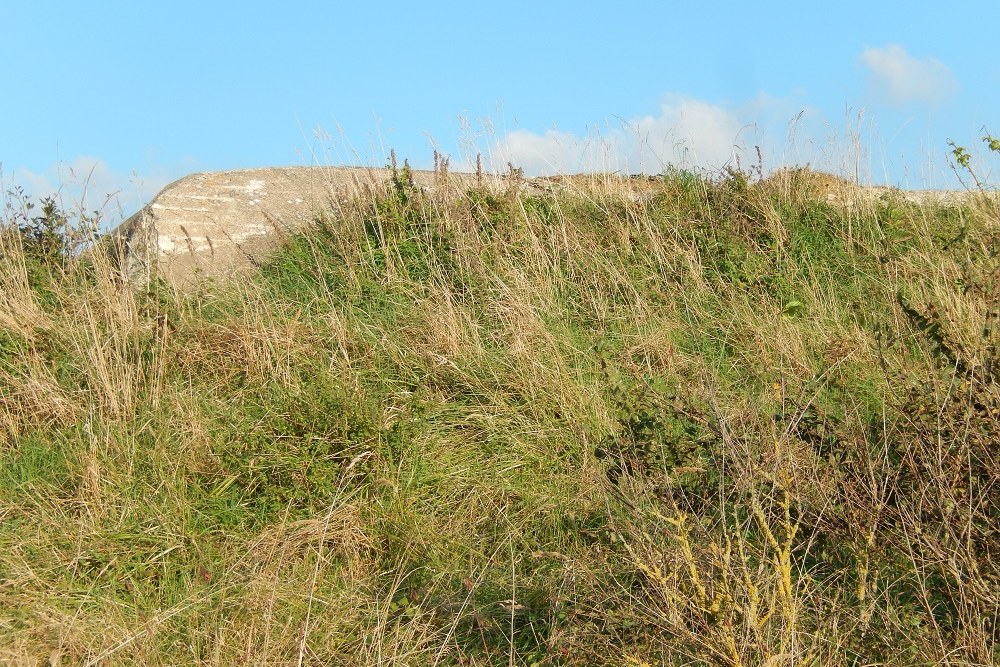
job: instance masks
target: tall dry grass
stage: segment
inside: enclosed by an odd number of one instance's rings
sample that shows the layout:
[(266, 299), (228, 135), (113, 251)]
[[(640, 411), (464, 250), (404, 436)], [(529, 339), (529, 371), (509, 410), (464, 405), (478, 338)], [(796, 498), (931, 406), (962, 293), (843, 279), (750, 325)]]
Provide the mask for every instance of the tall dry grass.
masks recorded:
[(790, 172), (758, 183), (737, 172), (715, 177), (674, 171), (656, 180), (601, 176), (527, 182), (515, 175), (446, 198), (411, 188), (403, 178), (332, 211), (249, 282), (180, 296), (163, 284), (127, 289), (97, 252), (52, 262), (39, 257), (7, 226), (0, 255), (0, 660), (14, 664), (680, 665), (993, 664), (997, 658), (997, 538), (996, 217), (987, 205), (917, 205), (894, 193), (816, 194), (808, 172)]

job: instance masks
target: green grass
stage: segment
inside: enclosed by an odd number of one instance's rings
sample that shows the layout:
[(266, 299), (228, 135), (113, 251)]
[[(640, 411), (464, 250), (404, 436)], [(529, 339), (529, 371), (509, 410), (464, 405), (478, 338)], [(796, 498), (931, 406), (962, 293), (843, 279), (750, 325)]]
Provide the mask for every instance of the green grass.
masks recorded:
[(834, 203), (812, 195), (797, 177), (754, 183), (735, 172), (717, 179), (675, 171), (655, 180), (604, 177), (564, 179), (549, 192), (475, 189), (448, 199), (396, 184), (356, 202), (292, 241), (251, 281), (179, 297), (163, 284), (137, 294), (116, 284), (110, 270), (92, 257), (61, 264), (4, 233), (0, 269), (0, 660), (11, 664), (686, 665), (989, 665), (1000, 660), (998, 541), (1000, 530), (997, 232), (991, 207), (974, 199), (959, 208), (907, 203), (898, 192)]

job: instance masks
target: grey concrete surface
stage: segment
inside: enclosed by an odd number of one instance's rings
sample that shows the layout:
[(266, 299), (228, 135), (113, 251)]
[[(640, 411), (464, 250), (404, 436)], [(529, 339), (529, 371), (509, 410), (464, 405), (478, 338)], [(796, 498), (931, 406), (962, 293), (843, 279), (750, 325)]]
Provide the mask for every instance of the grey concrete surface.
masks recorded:
[[(167, 186), (150, 203), (111, 232), (112, 253), (124, 278), (133, 285), (145, 285), (153, 275), (160, 275), (176, 288), (189, 290), (206, 280), (227, 280), (253, 270), (291, 234), (316, 220), (320, 212), (345, 202), (367, 188), (385, 188), (392, 175), (388, 169), (337, 167), (284, 167), (191, 174)], [(444, 181), (431, 172), (412, 171), (414, 184), (426, 189), (467, 187), (475, 181), (475, 175), (451, 174)]]

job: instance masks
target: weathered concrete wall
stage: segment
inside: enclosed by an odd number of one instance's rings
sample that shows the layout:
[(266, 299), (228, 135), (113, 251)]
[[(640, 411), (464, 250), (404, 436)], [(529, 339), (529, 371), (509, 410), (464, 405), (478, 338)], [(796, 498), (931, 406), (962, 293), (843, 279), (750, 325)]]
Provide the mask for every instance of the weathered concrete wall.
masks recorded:
[[(190, 175), (166, 187), (153, 201), (111, 233), (113, 253), (126, 280), (137, 286), (145, 285), (156, 274), (178, 289), (189, 290), (205, 279), (226, 280), (255, 269), (292, 233), (315, 221), (321, 212), (335, 208), (368, 189), (385, 189), (393, 176), (388, 169), (305, 167), (251, 169)], [(517, 187), (537, 192), (565, 189), (585, 191), (594, 187), (621, 193), (626, 189), (639, 200), (649, 188), (655, 189), (655, 180), (610, 175), (557, 177), (511, 181), (496, 175), (485, 176), (487, 188)], [(888, 188), (863, 188), (825, 174), (800, 171), (797, 177), (812, 184), (806, 192), (842, 206), (891, 194)], [(462, 192), (477, 184), (477, 177), (470, 174), (449, 174), (444, 182), (432, 172), (412, 171), (414, 183), (427, 190)], [(904, 199), (949, 203), (952, 193), (903, 192)], [(792, 178), (779, 173), (770, 178)], [(802, 183), (786, 187), (803, 188)]]
[[(392, 175), (388, 169), (305, 167), (238, 170), (190, 175), (166, 187), (148, 205), (117, 228), (110, 235), (119, 267), (128, 281), (134, 284), (144, 284), (154, 275), (161, 275), (172, 285), (183, 290), (192, 288), (205, 279), (229, 279), (254, 268), (279, 246), (288, 234), (314, 222), (320, 212), (347, 200), (365, 189), (385, 187)], [(414, 183), (428, 189), (443, 187), (432, 172), (413, 171)], [(447, 187), (470, 186), (475, 177), (462, 174), (448, 174)]]

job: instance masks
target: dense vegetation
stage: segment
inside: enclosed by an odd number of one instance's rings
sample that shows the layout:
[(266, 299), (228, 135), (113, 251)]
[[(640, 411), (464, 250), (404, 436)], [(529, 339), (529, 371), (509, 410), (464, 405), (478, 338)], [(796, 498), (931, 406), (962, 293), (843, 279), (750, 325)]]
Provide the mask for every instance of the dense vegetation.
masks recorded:
[(68, 250), (63, 213), (8, 208), (0, 251), (0, 661), (14, 664), (603, 665), (991, 665), (1000, 660), (1000, 357), (1000, 225), (994, 200), (982, 195), (950, 206), (910, 203), (899, 193), (816, 197), (806, 171), (791, 171), (760, 181), (732, 171), (718, 178), (676, 171), (655, 179), (591, 177), (552, 182), (550, 191), (524, 187), (514, 173), (505, 185), (447, 198), (419, 192), (401, 178), (324, 218), (251, 280), (180, 296), (161, 283), (137, 293), (123, 286), (99, 253)]

